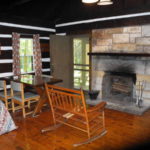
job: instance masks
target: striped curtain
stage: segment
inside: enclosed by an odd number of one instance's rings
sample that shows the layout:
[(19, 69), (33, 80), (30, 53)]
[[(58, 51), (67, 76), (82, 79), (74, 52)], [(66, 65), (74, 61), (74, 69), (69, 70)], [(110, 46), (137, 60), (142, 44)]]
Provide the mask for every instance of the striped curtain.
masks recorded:
[(19, 52), (20, 46), (20, 34), (16, 33), (12, 33), (12, 40), (13, 54), (13, 71), (14, 75), (20, 75), (21, 74), (20, 65), (20, 56)]
[(35, 75), (38, 76), (42, 75), (42, 67), (41, 54), (40, 43), (39, 39), (39, 35), (38, 34), (34, 34), (36, 35), (33, 35), (33, 49), (34, 61), (34, 65)]

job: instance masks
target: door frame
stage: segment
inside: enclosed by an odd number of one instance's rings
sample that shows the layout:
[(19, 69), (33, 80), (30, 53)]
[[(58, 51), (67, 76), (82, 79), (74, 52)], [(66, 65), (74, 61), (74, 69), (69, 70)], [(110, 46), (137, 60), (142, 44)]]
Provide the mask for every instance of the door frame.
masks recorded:
[[(87, 33), (89, 34), (82, 34), (70, 35), (71, 39), (72, 50), (73, 54), (73, 59), (74, 59), (73, 44), (73, 39), (76, 38), (89, 37), (89, 52), (93, 51), (92, 50), (92, 37), (91, 33)], [(89, 57), (89, 90), (91, 90), (92, 84), (91, 86), (92, 82), (92, 62), (91, 64), (92, 60), (91, 55)], [(74, 62), (73, 64), (73, 85), (74, 83)], [(74, 85), (73, 86), (74, 88)]]

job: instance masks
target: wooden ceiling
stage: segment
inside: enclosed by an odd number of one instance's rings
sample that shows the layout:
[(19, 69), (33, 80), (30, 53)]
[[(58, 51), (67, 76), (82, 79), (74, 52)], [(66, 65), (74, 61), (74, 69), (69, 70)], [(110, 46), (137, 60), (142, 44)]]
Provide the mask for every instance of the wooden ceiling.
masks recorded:
[(118, 15), (128, 14), (142, 12), (146, 12), (150, 11), (150, 0), (113, 0), (113, 5), (107, 6), (99, 6), (95, 4), (84, 4), (79, 0), (1, 0), (4, 2), (0, 4), (0, 18), (1, 22), (7, 22), (32, 25), (47, 27), (54, 27), (55, 24), (58, 24), (68, 22), (77, 21), (95, 18)]

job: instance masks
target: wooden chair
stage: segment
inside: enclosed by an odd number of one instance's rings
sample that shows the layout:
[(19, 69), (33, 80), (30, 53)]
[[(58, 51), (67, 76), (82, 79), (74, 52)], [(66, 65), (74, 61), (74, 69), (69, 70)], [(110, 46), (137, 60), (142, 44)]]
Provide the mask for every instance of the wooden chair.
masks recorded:
[(106, 104), (105, 102), (101, 102), (101, 103), (94, 107), (86, 108), (88, 107), (86, 104), (83, 92), (81, 89), (80, 91), (68, 89), (52, 85), (45, 84), (45, 86), (48, 97), (51, 107), (54, 124), (54, 126), (49, 127), (42, 130), (42, 132), (50, 131), (55, 129), (59, 127), (63, 124), (67, 125), (74, 128), (84, 132), (87, 133), (88, 139), (82, 142), (73, 145), (73, 146), (77, 146), (91, 142), (102, 136), (106, 133), (104, 119), (104, 109)]
[(11, 98), (11, 94), (10, 90), (7, 90), (7, 88), (6, 81), (4, 80), (0, 80), (0, 88), (2, 88), (2, 91), (0, 91), (0, 100), (4, 101), (5, 105), (8, 110), (12, 108), (10, 108), (8, 106), (9, 102), (7, 101)]
[[(18, 83), (13, 81), (11, 83), (12, 100), (12, 110), (14, 114), (15, 110), (22, 109), (23, 113), (23, 116), (25, 119), (26, 115), (33, 113), (32, 112), (34, 111), (31, 111), (27, 113), (26, 112), (25, 108), (27, 107), (30, 108), (30, 103), (31, 101), (34, 102), (39, 100), (40, 96), (34, 93), (28, 92), (24, 92), (24, 87), (22, 83)], [(15, 104), (17, 104), (20, 106), (15, 106)], [(27, 105), (25, 104), (26, 102), (27, 104)]]

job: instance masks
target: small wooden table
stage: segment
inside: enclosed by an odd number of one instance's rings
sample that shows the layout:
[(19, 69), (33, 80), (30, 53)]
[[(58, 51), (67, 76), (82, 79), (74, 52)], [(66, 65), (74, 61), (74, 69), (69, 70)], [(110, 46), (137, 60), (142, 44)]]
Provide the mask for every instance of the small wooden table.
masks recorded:
[(33, 117), (38, 113), (39, 113), (44, 103), (48, 102), (48, 99), (46, 95), (44, 84), (46, 83), (51, 84), (53, 84), (58, 83), (63, 81), (61, 79), (57, 79), (49, 76), (50, 77), (44, 76), (37, 76), (29, 74), (25, 74), (25, 75), (14, 76), (8, 77), (3, 78), (6, 80), (18, 82), (22, 83), (26, 86), (30, 86), (33, 87), (40, 96), (40, 98), (33, 113)]

